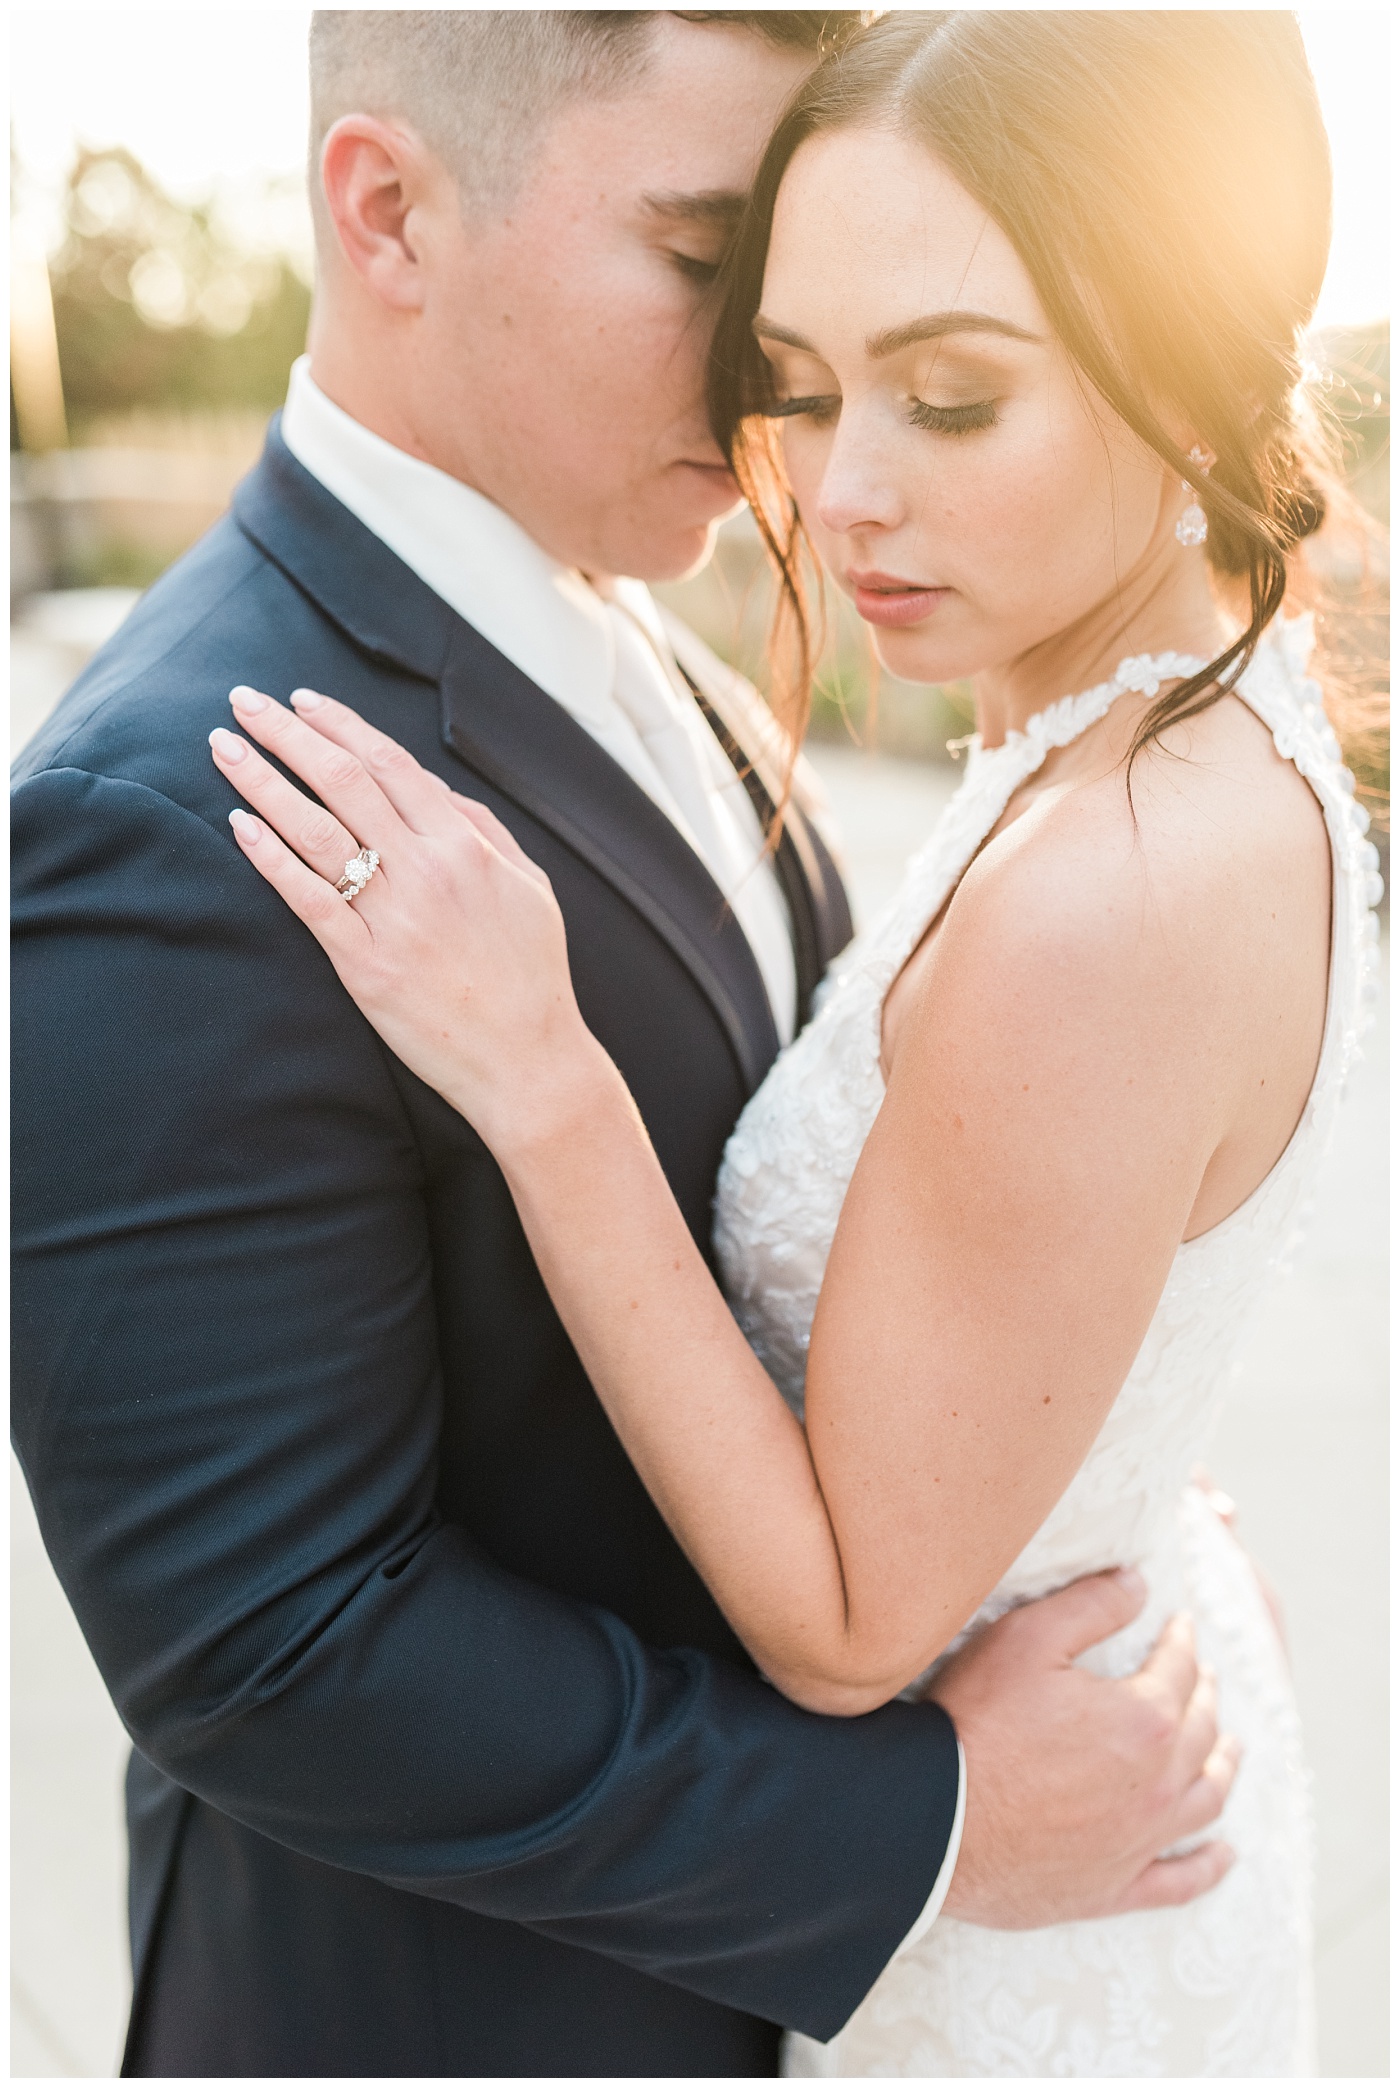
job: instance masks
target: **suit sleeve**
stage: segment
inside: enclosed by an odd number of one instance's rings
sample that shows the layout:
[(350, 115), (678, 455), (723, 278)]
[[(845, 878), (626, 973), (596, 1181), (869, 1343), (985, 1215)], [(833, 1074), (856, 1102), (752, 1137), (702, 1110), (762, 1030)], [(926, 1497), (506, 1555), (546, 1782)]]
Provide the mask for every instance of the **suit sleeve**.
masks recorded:
[(433, 1506), (441, 1392), (422, 1163), (384, 1051), (309, 938), (211, 823), (141, 784), (55, 768), (16, 792), (14, 1431), (48, 1549), (119, 1711), (140, 1750), (175, 1781), (255, 1830), (311, 1857), (535, 1929), (823, 2039), (840, 2027), (910, 1928), (938, 1873), (958, 1796), (956, 1741), (941, 1711), (898, 1704), (856, 1722), (814, 1718), (723, 1661), (647, 1649), (620, 1621), (505, 1574)]

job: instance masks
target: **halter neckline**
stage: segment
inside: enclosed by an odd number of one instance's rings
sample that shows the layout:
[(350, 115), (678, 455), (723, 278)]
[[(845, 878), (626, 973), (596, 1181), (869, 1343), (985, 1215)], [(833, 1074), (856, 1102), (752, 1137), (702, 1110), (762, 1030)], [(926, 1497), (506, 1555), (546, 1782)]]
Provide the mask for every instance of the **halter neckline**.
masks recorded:
[(1154, 698), (1164, 680), (1188, 678), (1202, 669), (1207, 662), (1197, 656), (1168, 652), (1152, 655), (1135, 655), (1123, 657), (1109, 679), (1086, 690), (1059, 699), (1029, 716), (1023, 726), (1009, 730), (997, 747), (985, 748), (979, 734), (972, 735), (971, 750), (985, 760), (1016, 746), (1026, 745), (1041, 754), (1069, 744), (1103, 716), (1120, 695), (1131, 692)]

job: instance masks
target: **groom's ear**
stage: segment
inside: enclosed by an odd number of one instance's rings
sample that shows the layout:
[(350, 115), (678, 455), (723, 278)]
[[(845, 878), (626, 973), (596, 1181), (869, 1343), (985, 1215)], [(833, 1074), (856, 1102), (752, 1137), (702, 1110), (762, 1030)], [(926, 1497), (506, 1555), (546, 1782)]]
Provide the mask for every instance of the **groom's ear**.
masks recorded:
[(455, 208), (455, 184), (442, 164), (411, 131), (368, 115), (352, 114), (338, 119), (327, 132), (321, 152), (322, 199), (344, 261), (370, 292), (392, 310), (405, 313), (421, 310), (428, 296), (426, 266), (433, 249), (434, 218), (445, 204)]

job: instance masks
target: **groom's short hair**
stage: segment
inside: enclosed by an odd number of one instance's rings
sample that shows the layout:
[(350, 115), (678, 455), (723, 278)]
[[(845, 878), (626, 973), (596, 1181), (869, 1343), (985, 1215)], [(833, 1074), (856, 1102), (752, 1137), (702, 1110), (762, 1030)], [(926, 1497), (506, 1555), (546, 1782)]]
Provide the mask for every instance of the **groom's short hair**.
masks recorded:
[[(569, 100), (621, 91), (644, 74), (656, 11), (371, 10), (315, 11), (309, 36), (313, 167), (326, 133), (339, 117), (354, 112), (403, 118), (456, 171), (467, 201), (487, 207), (510, 200), (548, 117)], [(686, 21), (743, 27), (778, 45), (819, 55), (824, 43), (859, 18), (854, 12), (776, 10), (679, 12)]]

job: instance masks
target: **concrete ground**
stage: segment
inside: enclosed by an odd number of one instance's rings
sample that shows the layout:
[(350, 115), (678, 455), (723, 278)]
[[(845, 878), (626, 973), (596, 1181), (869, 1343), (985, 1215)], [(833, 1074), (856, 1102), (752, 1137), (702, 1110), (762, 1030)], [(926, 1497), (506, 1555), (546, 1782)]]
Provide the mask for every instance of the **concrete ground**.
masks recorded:
[[(1387, 1050), (1382, 1020), (1357, 1071), (1306, 1244), (1252, 1336), (1242, 1377), (1212, 1455), (1217, 1478), (1239, 1501), (1242, 1533), (1283, 1594), (1315, 1783), (1318, 1821), (1317, 1960), (1322, 2074), (1333, 2077), (1385, 2077), (1389, 2071), (1387, 1883), (1388, 1818), (1387, 1283)], [(45, 1555), (18, 1471), (12, 1481), (12, 2073), (18, 2077), (106, 2076), (116, 2071), (128, 1998), (120, 1792), (126, 1740)], [(896, 886), (901, 867), (956, 783), (956, 772), (824, 745), (813, 752), (847, 842), (857, 907), (866, 918)], [(15, 747), (28, 737), (73, 671), (72, 651), (31, 625), (13, 650)]]

